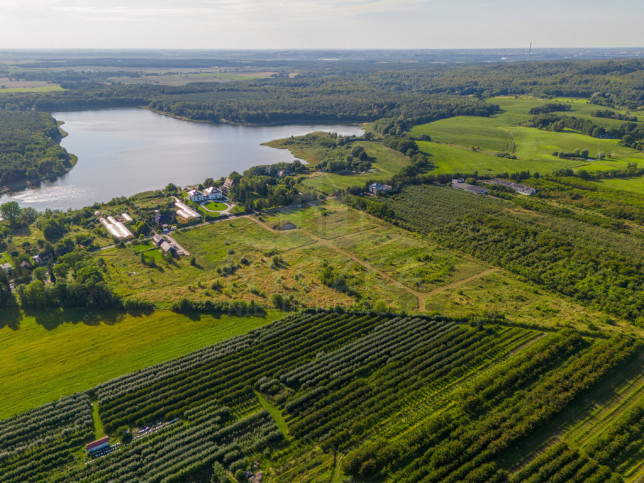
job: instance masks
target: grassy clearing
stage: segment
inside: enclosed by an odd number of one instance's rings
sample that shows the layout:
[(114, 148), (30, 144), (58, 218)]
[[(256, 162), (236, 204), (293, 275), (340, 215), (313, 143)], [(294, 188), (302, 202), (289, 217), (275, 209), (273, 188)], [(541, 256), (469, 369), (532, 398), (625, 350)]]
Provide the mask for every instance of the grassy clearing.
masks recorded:
[(105, 432), (99, 413), (98, 406), (98, 402), (94, 401), (92, 404), (92, 416), (94, 421), (95, 431), (95, 439), (99, 439), (105, 436)]
[[(299, 230), (273, 232), (251, 220), (243, 218), (214, 224), (174, 234), (175, 239), (196, 257), (197, 264), (193, 267), (186, 258), (169, 261), (157, 261), (157, 267), (143, 266), (138, 254), (128, 248), (107, 250), (97, 254), (107, 261), (110, 283), (120, 295), (148, 300), (164, 306), (181, 298), (223, 300), (252, 300), (266, 307), (271, 305), (271, 296), (278, 293), (284, 296), (292, 295), (302, 307), (327, 307), (339, 304), (346, 306), (356, 303), (356, 296), (322, 285), (319, 277), (326, 262), (346, 276), (351, 290), (360, 295), (357, 298), (374, 303), (381, 300), (391, 307), (398, 309), (415, 309), (418, 301), (402, 288), (391, 289), (386, 282), (343, 254), (317, 243), (315, 239)], [(363, 215), (352, 210), (352, 220), (357, 221)], [(281, 257), (277, 266), (272, 260), (275, 256)]]
[[(376, 141), (361, 141), (352, 143), (352, 146), (362, 146), (369, 155), (371, 157), (376, 159), (372, 162), (371, 172), (356, 174), (344, 174), (320, 172), (316, 172), (307, 177), (303, 181), (303, 185), (312, 187), (325, 194), (331, 194), (352, 186), (359, 186), (374, 181), (385, 181), (390, 178), (402, 168), (410, 163), (410, 159), (399, 152), (387, 147)], [(310, 153), (300, 150), (301, 157), (309, 162)]]
[(426, 310), (430, 312), (434, 311), (451, 316), (465, 316), (486, 311), (505, 314), (507, 319), (514, 322), (537, 324), (552, 328), (564, 326), (570, 326), (583, 330), (595, 328), (612, 331), (634, 331), (633, 325), (618, 320), (612, 325), (606, 323), (607, 317), (603, 314), (590, 308), (582, 306), (557, 295), (518, 280), (512, 274), (499, 270), (476, 279), (437, 292), (425, 298)]
[(139, 252), (144, 252), (150, 250), (156, 246), (149, 240), (145, 240), (137, 244), (132, 244), (131, 246), (134, 251), (138, 253)]
[(245, 318), (222, 316), (217, 318), (207, 315), (190, 317), (162, 310), (146, 315), (135, 316), (120, 312), (90, 312), (80, 309), (66, 312), (44, 311), (27, 316), (16, 312), (1, 312), (0, 321), (14, 320), (15, 331), (8, 327), (0, 328), (0, 379), (3, 383), (0, 393), (0, 418), (4, 418), (30, 409), (63, 396), (88, 389), (101, 382), (164, 361), (171, 359), (262, 326), (281, 317), (281, 312), (271, 311), (264, 317), (251, 317)]
[(277, 407), (271, 403), (259, 393), (256, 390), (255, 393), (260, 403), (264, 409), (266, 409), (274, 420), (277, 426), (284, 436), (288, 438), (289, 433), (287, 425), (285, 420), (280, 411), (278, 407)]
[(641, 194), (644, 194), (644, 177), (640, 177), (636, 178), (632, 178), (618, 179), (620, 178), (600, 180), (595, 182), (600, 186), (615, 189), (633, 192)]
[(428, 242), (426, 238), (415, 236), (403, 230), (387, 226), (382, 226), (371, 230), (344, 236), (336, 240), (336, 245), (356, 255), (414, 290), (426, 292), (449, 283), (469, 277), (488, 268), (479, 262), (473, 261), (457, 253), (437, 246)]
[(331, 239), (372, 229), (382, 225), (382, 222), (360, 211), (351, 209), (336, 200), (330, 200), (319, 206), (302, 209), (283, 209), (278, 214), (267, 218), (266, 223), (272, 226), (277, 227), (289, 221), (298, 226), (321, 238)]

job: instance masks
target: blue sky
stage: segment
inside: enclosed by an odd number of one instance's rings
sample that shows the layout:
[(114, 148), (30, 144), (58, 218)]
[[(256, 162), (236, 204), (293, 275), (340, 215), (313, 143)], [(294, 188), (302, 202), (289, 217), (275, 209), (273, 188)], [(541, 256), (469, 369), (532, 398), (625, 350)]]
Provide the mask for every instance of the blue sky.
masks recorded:
[(4, 48), (200, 48), (211, 49), (384, 48), (470, 48), (525, 47), (532, 41), (535, 47), (644, 47), (641, 23), (644, 18), (644, 2), (633, 0), (562, 0), (514, 1), (502, 0), (186, 0), (0, 0), (0, 45)]

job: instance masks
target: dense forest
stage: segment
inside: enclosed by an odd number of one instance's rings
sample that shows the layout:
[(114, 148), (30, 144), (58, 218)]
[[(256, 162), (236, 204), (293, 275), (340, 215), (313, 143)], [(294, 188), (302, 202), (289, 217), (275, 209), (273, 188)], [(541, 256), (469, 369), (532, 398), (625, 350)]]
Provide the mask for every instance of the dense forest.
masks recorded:
[[(80, 73), (76, 71), (27, 71), (15, 75), (60, 83), (65, 90), (58, 92), (3, 95), (0, 99), (0, 107), (16, 109), (34, 109), (48, 111), (92, 107), (145, 106), (177, 116), (216, 122), (257, 123), (275, 123), (321, 121), (373, 121), (386, 117), (400, 117), (417, 122), (426, 122), (457, 115), (490, 115), (495, 108), (476, 99), (499, 95), (568, 96), (586, 98), (597, 105), (637, 109), (644, 104), (644, 62), (640, 60), (609, 60), (605, 61), (557, 61), (485, 65), (477, 64), (462, 66), (417, 63), (411, 64), (386, 64), (359, 61), (334, 64), (297, 63), (276, 65), (280, 75), (266, 79), (220, 83), (193, 83), (183, 86), (109, 83), (109, 77), (120, 73), (117, 67), (113, 71)], [(297, 72), (296, 76), (282, 75), (288, 71)]]
[(47, 113), (0, 110), (0, 185), (6, 185), (27, 180), (39, 180), (58, 176), (67, 172), (72, 166), (72, 160), (70, 154), (58, 144), (61, 134), (55, 119)]

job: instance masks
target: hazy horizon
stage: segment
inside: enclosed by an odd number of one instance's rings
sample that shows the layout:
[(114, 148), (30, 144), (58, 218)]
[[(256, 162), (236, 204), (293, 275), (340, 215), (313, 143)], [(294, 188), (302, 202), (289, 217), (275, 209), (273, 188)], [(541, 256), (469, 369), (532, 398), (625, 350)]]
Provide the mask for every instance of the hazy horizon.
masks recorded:
[(531, 41), (535, 48), (636, 48), (644, 44), (639, 23), (644, 16), (644, 3), (633, 0), (621, 0), (611, 8), (620, 10), (619, 21), (607, 21), (606, 4), (598, 0), (557, 2), (545, 0), (536, 4), (523, 1), (493, 0), (483, 1), (463, 0), (457, 4), (446, 0), (399, 0), (392, 2), (381, 0), (319, 0), (308, 2), (289, 0), (187, 0), (181, 3), (164, 0), (116, 0), (106, 3), (89, 0), (25, 0), (4, 6), (0, 19), (0, 44), (5, 49), (43, 50), (50, 49), (219, 50), (272, 50), (295, 49), (301, 50), (428, 49), (432, 50), (461, 49), (527, 48)]

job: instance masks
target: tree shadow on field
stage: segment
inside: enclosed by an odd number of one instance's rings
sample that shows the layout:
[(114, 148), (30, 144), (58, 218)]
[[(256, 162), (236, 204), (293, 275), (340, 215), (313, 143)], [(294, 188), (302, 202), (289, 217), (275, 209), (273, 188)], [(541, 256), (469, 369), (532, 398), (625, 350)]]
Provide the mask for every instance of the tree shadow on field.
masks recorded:
[(17, 307), (13, 307), (0, 310), (0, 330), (6, 327), (13, 330), (18, 330), (20, 327), (20, 322), (22, 321), (23, 315)]
[(33, 317), (38, 324), (42, 326), (47, 330), (52, 330), (65, 323), (77, 324), (82, 323), (89, 326), (98, 326), (102, 324), (113, 325), (122, 321), (126, 314), (124, 311), (108, 310), (69, 309), (68, 310), (60, 309), (45, 309), (43, 310), (33, 310), (25, 311), (26, 315)]

